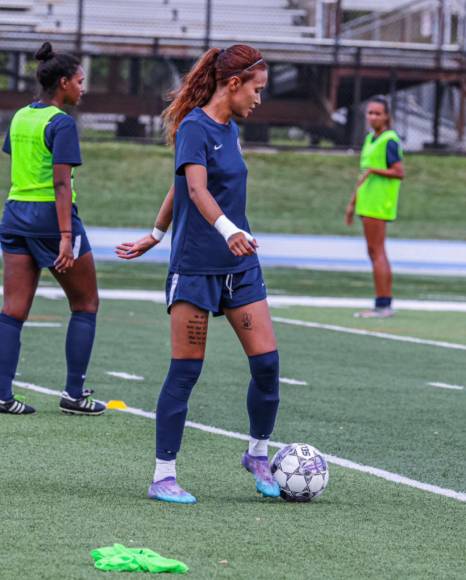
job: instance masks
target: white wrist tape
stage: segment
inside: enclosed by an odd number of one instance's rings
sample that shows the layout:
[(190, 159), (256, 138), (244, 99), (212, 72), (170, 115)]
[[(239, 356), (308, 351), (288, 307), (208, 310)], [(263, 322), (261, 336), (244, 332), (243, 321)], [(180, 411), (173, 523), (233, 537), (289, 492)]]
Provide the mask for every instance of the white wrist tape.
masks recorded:
[(162, 240), (165, 235), (166, 232), (165, 232), (161, 230), (156, 227), (154, 227), (151, 233), (151, 235), (153, 238), (155, 240), (159, 242)]
[(226, 242), (228, 242), (229, 238), (235, 234), (239, 233), (243, 233), (248, 241), (252, 242), (254, 238), (251, 234), (239, 228), (230, 220), (223, 214), (215, 221), (214, 225), (215, 229), (223, 236)]

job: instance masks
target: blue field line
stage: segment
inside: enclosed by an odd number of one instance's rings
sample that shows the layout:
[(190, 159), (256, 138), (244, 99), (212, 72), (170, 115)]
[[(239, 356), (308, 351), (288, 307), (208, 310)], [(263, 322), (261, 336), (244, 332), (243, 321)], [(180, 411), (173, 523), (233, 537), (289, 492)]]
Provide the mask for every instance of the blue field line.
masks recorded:
[[(162, 249), (158, 249), (156, 250), (150, 251), (135, 260), (136, 262), (159, 263), (169, 263), (170, 250)], [(92, 246), (92, 250), (96, 261), (114, 261), (125, 262), (116, 255), (114, 249), (109, 247)]]
[[(257, 252), (263, 266), (360, 272), (367, 272), (371, 270), (371, 265), (367, 257), (365, 240), (360, 236), (324, 236), (312, 235), (263, 233), (257, 232), (257, 238), (261, 246)], [(389, 239), (387, 243), (392, 265), (395, 273), (446, 276), (466, 276), (466, 241)], [(148, 234), (147, 230), (132, 228), (116, 228), (88, 227), (87, 231), (97, 260), (119, 260), (114, 251), (115, 246), (123, 241), (136, 240)], [(170, 234), (159, 245), (139, 258), (138, 262), (167, 264), (170, 256)]]
[[(304, 242), (317, 243), (325, 242), (362, 243), (365, 245), (365, 241), (363, 237), (359, 235), (311, 235), (301, 234), (253, 232), (253, 235), (260, 239), (277, 240), (296, 241), (298, 244)], [(391, 238), (389, 236), (388, 244), (404, 245), (408, 247), (423, 247), (429, 244), (441, 245), (445, 247), (463, 247), (466, 255), (466, 240), (446, 240), (425, 238), (421, 239)], [(148, 234), (150, 228), (145, 229), (137, 228), (119, 228), (97, 227), (91, 226), (87, 228), (88, 233), (98, 236), (103, 235), (109, 232), (118, 233), (122, 239), (128, 237), (141, 237)]]
[[(266, 256), (259, 259), (264, 264), (277, 265), (281, 263), (288, 265), (295, 265), (300, 266), (308, 264), (311, 265), (335, 267), (364, 267), (371, 269), (370, 262), (366, 260), (348, 259), (317, 258), (281, 257)], [(392, 260), (391, 263), (393, 268), (425, 269), (442, 270), (464, 270), (466, 274), (466, 263), (447, 263), (425, 262), (396, 261)]]
[[(338, 258), (311, 258), (276, 256), (260, 256), (261, 263), (265, 266), (310, 267), (350, 268), (370, 270), (370, 262), (365, 260)], [(466, 263), (417, 262), (411, 261), (392, 261), (392, 265), (394, 269), (426, 270), (434, 270), (447, 272), (453, 270), (457, 271), (462, 269), (466, 274)], [(138, 262), (155, 263), (168, 263), (170, 255), (170, 251), (166, 249), (157, 249), (144, 255), (137, 259)], [(99, 261), (119, 260), (112, 248), (98, 246), (93, 248), (95, 259)]]
[[(259, 238), (293, 240), (300, 242), (361, 242), (365, 244), (364, 238), (359, 236), (345, 235), (333, 235), (335, 236), (319, 235), (291, 234), (265, 233), (252, 233)], [(454, 247), (463, 246), (466, 254), (466, 240), (441, 240), (424, 238), (420, 239), (388, 238), (388, 244), (400, 244), (410, 246), (422, 247), (428, 244), (433, 244)]]

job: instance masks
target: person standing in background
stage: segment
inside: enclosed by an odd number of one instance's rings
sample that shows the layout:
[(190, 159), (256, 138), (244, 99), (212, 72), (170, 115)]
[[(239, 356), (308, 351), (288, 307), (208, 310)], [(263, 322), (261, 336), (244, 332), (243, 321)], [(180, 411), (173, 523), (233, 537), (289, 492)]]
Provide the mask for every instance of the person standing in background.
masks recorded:
[(366, 136), (361, 155), (361, 167), (362, 175), (356, 184), (356, 188), (346, 209), (345, 218), (348, 227), (352, 224), (355, 213), (361, 217), (369, 256), (372, 264), (375, 289), (375, 303), (373, 309), (355, 313), (355, 317), (368, 318), (386, 318), (394, 315), (392, 304), (392, 273), (385, 246), (387, 224), (395, 220), (397, 216), (398, 201), (401, 182), (404, 178), (403, 155), (399, 136), (391, 127), (390, 107), (384, 96), (376, 96), (368, 103), (366, 117), (372, 131)]

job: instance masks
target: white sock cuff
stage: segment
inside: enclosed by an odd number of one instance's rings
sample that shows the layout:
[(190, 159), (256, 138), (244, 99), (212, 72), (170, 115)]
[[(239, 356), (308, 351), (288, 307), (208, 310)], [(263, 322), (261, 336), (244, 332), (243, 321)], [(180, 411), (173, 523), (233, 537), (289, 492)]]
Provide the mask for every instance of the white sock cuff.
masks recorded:
[(269, 439), (256, 439), (250, 436), (249, 442), (249, 446), (248, 453), (253, 456), (259, 457), (261, 456), (263, 457), (268, 455), (268, 451)]
[(156, 459), (156, 464), (154, 472), (153, 480), (154, 482), (162, 480), (168, 477), (174, 477), (176, 480), (176, 459), (168, 460)]

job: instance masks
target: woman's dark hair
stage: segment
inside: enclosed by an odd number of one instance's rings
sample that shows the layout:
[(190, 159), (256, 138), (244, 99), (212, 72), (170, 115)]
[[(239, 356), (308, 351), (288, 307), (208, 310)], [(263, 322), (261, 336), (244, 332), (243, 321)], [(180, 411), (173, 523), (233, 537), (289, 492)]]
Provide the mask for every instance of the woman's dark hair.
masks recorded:
[(64, 77), (71, 79), (77, 72), (80, 62), (78, 58), (68, 53), (55, 53), (50, 42), (44, 42), (34, 55), (34, 58), (39, 61), (36, 76), (44, 92), (49, 95), (53, 95), (58, 87), (60, 79)]
[(388, 126), (390, 129), (391, 125), (391, 109), (390, 104), (388, 100), (385, 96), (381, 95), (377, 95), (372, 98), (370, 98), (369, 103), (375, 103), (383, 105), (385, 114), (388, 116)]
[(174, 143), (176, 132), (183, 118), (196, 107), (201, 107), (207, 104), (214, 93), (218, 85), (226, 84), (231, 77), (238, 76), (244, 83), (253, 78), (256, 70), (266, 70), (268, 67), (259, 51), (248, 45), (236, 44), (224, 50), (212, 48), (203, 54), (184, 78), (182, 83), (178, 90), (172, 92), (169, 96), (172, 102), (162, 114), (168, 143)]

